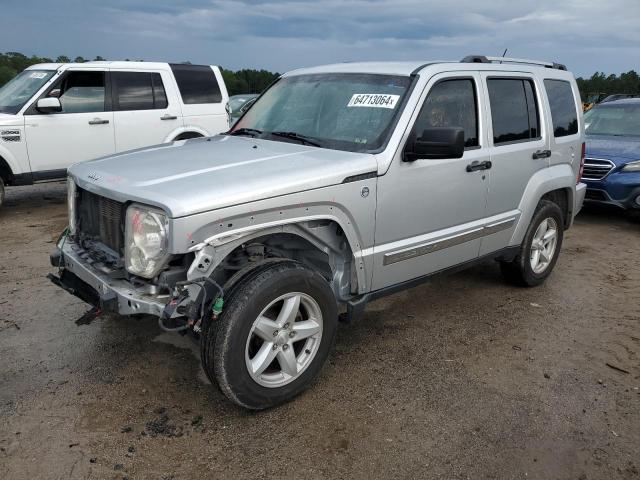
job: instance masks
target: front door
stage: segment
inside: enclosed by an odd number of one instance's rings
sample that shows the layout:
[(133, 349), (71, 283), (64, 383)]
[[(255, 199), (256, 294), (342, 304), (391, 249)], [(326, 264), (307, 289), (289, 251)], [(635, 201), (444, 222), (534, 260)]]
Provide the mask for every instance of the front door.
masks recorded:
[(412, 132), (407, 138), (418, 135), (427, 127), (462, 127), (465, 132), (465, 149), (462, 159), (419, 159), (411, 162), (403, 161), (402, 152), (397, 155), (387, 173), (379, 178), (378, 185), (374, 261), (374, 275), (372, 286), (375, 290), (416, 278), (478, 257), (487, 195), (487, 170), (467, 171), (467, 166), (475, 162), (482, 163), (489, 160), (489, 153), (483, 139), (484, 123), (479, 121), (483, 98), (479, 75), (467, 72), (438, 75), (431, 79), (421, 99), (422, 107), (413, 120)]
[(39, 172), (65, 169), (72, 164), (115, 153), (113, 114), (108, 107), (106, 91), (105, 72), (94, 70), (73, 70), (67, 72), (45, 92), (44, 96), (55, 96), (59, 98), (62, 106), (62, 112), (45, 114), (38, 112), (33, 105), (28, 109), (25, 120), (25, 128), (29, 160), (33, 172)]

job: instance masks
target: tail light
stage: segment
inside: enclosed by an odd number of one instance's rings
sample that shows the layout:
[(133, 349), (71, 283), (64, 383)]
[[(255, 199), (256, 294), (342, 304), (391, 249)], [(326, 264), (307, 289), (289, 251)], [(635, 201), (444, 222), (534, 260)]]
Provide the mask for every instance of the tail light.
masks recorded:
[(584, 142), (582, 143), (581, 152), (581, 156), (579, 172), (577, 178), (577, 183), (580, 183), (580, 181), (583, 175), (586, 153), (586, 143)]

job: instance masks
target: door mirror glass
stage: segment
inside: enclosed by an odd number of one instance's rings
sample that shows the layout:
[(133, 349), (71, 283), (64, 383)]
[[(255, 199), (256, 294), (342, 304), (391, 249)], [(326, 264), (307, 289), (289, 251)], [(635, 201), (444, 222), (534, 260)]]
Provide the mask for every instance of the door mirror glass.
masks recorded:
[(414, 161), (420, 159), (431, 159), (462, 158), (465, 146), (464, 129), (459, 127), (430, 127), (423, 130), (421, 136), (409, 141), (405, 150), (404, 157), (404, 161)]
[(59, 99), (54, 97), (43, 98), (38, 100), (37, 103), (36, 108), (39, 112), (44, 113), (56, 113), (62, 111), (62, 107), (61, 103)]

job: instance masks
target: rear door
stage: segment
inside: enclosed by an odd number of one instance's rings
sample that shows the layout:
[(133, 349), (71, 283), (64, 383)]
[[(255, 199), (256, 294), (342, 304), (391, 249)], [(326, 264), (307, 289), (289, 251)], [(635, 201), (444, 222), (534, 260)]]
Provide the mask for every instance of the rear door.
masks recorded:
[(118, 152), (154, 145), (164, 142), (172, 132), (182, 126), (181, 111), (175, 95), (168, 95), (168, 89), (172, 88), (168, 72), (146, 71), (132, 71), (112, 70), (110, 75), (111, 79), (115, 130), (115, 145)]
[(487, 200), (487, 217), (501, 215), (506, 222), (500, 230), (483, 238), (480, 255), (484, 255), (498, 250), (508, 245), (520, 214), (520, 206), (527, 184), (533, 175), (549, 166), (550, 158), (549, 140), (542, 108), (541, 86), (532, 74), (500, 71), (483, 73), (489, 116), (488, 138), (492, 167), (488, 175), (489, 181), (489, 192)]
[(73, 69), (64, 73), (40, 98), (51, 96), (59, 98), (62, 106), (62, 112), (45, 114), (38, 112), (35, 107), (36, 101), (25, 113), (25, 129), (29, 159), (32, 171), (41, 173), (52, 172), (66, 169), (71, 164), (92, 159), (114, 153), (115, 149), (114, 140), (113, 111), (111, 112), (110, 101), (107, 91), (106, 72), (102, 70), (88, 69)]

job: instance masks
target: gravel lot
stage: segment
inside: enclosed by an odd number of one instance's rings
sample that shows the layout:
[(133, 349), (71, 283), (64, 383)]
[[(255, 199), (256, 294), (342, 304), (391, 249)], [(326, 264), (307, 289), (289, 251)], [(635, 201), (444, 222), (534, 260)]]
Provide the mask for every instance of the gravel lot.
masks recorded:
[(601, 479), (640, 478), (640, 223), (611, 211), (584, 211), (567, 235), (557, 268), (547, 284), (535, 289), (516, 289), (505, 284), (493, 263), (375, 302), (360, 322), (340, 327), (334, 353), (315, 386), (290, 404), (266, 412), (250, 413), (232, 406), (201, 374), (196, 346), (186, 337), (160, 333), (154, 318), (132, 319), (104, 315), (89, 325), (77, 326), (74, 322), (88, 307), (47, 282), (48, 255), (66, 222), (65, 185), (49, 185), (8, 189), (6, 206), (0, 214), (0, 479), (82, 479), (301, 478), (472, 478)]

